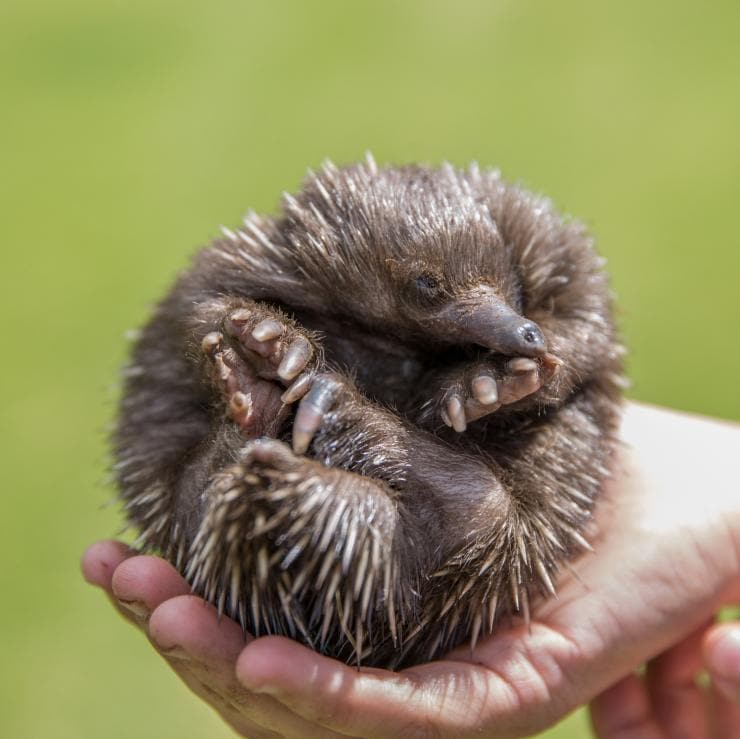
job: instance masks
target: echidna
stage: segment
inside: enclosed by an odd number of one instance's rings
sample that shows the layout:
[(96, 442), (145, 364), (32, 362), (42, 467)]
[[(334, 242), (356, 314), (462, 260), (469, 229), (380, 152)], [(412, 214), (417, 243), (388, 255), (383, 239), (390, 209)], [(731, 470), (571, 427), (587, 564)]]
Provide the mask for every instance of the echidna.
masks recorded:
[(253, 214), (195, 256), (141, 333), (128, 366), (115, 441), (117, 479), (129, 521), (140, 530), (138, 546), (171, 559), (198, 592), (254, 634), (286, 634), (339, 659), (395, 667), (431, 659), (459, 643), (492, 631), (502, 614), (528, 614), (530, 596), (552, 593), (560, 566), (588, 546), (583, 532), (609, 465), (619, 413), (622, 364), (607, 276), (583, 226), (557, 215), (548, 201), (502, 181), (497, 172), (414, 166), (379, 168), (370, 159), (342, 169), (328, 163), (294, 196), (284, 195), (282, 215), (268, 219)]

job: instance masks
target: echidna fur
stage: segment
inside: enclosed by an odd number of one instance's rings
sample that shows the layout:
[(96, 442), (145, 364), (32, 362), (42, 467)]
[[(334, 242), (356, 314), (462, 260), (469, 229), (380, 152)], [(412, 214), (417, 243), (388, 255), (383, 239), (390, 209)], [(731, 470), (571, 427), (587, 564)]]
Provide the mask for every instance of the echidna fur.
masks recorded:
[[(622, 349), (616, 335), (608, 278), (583, 226), (556, 213), (549, 201), (503, 181), (496, 171), (413, 166), (378, 168), (369, 156), (366, 162), (339, 169), (329, 162), (294, 196), (284, 195), (282, 212), (276, 219), (252, 215), (196, 255), (139, 335), (127, 371), (114, 443), (117, 481), (129, 522), (139, 530), (137, 546), (170, 559), (199, 593), (254, 634), (285, 634), (347, 662), (396, 667), (433, 659), (458, 644), (492, 632), (503, 614), (528, 614), (531, 597), (553, 594), (561, 566), (589, 546), (584, 534), (614, 450), (622, 384)], [(495, 325), (491, 304), (508, 320), (534, 322), (546, 344), (552, 377), (545, 373), (542, 350), (532, 350), (520, 364), (543, 383), (527, 394), (463, 424), (464, 390), (471, 376), (498, 379), (499, 396), (513, 382), (510, 346), (511, 332)], [(292, 384), (280, 376), (279, 360), (291, 365), (304, 370)], [(268, 336), (268, 344), (255, 344), (254, 333)], [(269, 343), (276, 356), (259, 354)]]

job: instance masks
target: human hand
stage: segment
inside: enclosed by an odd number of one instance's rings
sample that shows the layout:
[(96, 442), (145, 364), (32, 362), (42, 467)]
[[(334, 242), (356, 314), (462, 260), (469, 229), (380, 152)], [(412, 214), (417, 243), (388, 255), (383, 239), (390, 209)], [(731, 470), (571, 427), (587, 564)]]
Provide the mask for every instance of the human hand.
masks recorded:
[[(740, 623), (714, 625), (710, 622), (702, 626), (680, 642), (648, 662), (643, 677), (631, 672), (591, 702), (591, 715), (594, 728), (601, 739), (616, 739), (629, 736), (641, 739), (670, 739), (674, 737), (732, 739), (740, 736)], [(697, 678), (704, 667), (711, 681), (708, 687), (701, 685)]]
[[(606, 486), (597, 514), (599, 533), (594, 542), (596, 552), (573, 564), (581, 580), (563, 578), (558, 599), (540, 603), (530, 627), (518, 623), (480, 641), (473, 655), (463, 646), (442, 660), (396, 672), (348, 667), (282, 637), (265, 637), (244, 643), (239, 627), (190, 594), (188, 585), (169, 564), (154, 557), (136, 556), (119, 544), (104, 542), (90, 548), (82, 561), (86, 578), (109, 592), (120, 609), (142, 627), (179, 676), (241, 734), (252, 737), (418, 737), (520, 737), (548, 727), (572, 709), (603, 693), (594, 703), (594, 724), (601, 737), (614, 739), (626, 726), (652, 732), (632, 736), (675, 736), (670, 727), (690, 725), (682, 734), (698, 739), (709, 734), (703, 723), (709, 712), (726, 723), (712, 728), (717, 736), (740, 736), (740, 718), (732, 700), (740, 681), (728, 681), (721, 668), (726, 624), (703, 634), (708, 621), (722, 605), (740, 602), (740, 510), (734, 466), (740, 435), (738, 427), (631, 404), (626, 413), (622, 436), (630, 448), (622, 453), (617, 472)], [(704, 649), (706, 664), (717, 686), (706, 699), (691, 686)], [(655, 656), (644, 684), (632, 674), (637, 666)]]

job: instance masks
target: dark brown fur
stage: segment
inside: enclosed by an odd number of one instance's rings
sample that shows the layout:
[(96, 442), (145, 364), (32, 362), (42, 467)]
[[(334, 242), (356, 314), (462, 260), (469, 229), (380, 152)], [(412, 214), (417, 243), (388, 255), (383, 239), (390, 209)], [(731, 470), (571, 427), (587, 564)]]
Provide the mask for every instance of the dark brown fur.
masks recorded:
[[(330, 655), (374, 665), (401, 665), (430, 659), (461, 642), (491, 631), (502, 613), (528, 613), (529, 595), (552, 592), (559, 566), (587, 546), (582, 534), (610, 461), (620, 397), (621, 349), (616, 339), (607, 277), (582, 226), (558, 216), (547, 201), (501, 181), (496, 172), (415, 166), (379, 169), (370, 161), (342, 169), (327, 164), (294, 198), (286, 195), (277, 220), (250, 215), (243, 226), (200, 252), (156, 311), (136, 344), (127, 375), (115, 445), (120, 493), (143, 548), (160, 552), (184, 571), (195, 589), (255, 633), (287, 633)], [(279, 400), (286, 387), (277, 366), (293, 346), (312, 350), (294, 397), (305, 416), (321, 418), (303, 455), (293, 405)], [(470, 382), (482, 376), (491, 377), (507, 401), (484, 408), (470, 396)], [(471, 409), (464, 432), (449, 429), (452, 396)], [(547, 349), (528, 349), (521, 332), (535, 322)], [(254, 326), (281, 326), (280, 337), (261, 344), (251, 337)], [(522, 355), (530, 391), (522, 391), (511, 358)], [(515, 331), (522, 352), (509, 349)]]

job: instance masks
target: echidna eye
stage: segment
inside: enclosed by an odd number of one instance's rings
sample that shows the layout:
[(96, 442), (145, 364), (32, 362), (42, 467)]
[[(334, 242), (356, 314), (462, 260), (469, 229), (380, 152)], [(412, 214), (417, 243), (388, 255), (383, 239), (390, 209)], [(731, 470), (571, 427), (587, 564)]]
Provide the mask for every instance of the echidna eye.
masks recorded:
[(435, 290), (439, 287), (439, 283), (437, 279), (432, 276), (428, 274), (424, 274), (417, 276), (415, 281), (418, 288), (425, 290)]

